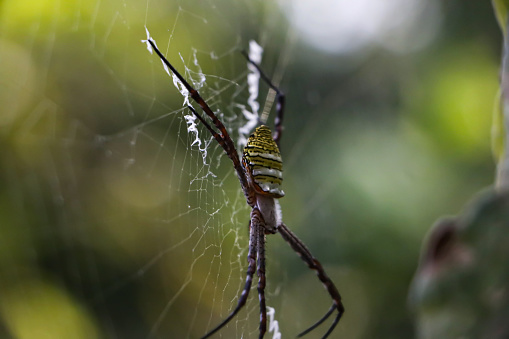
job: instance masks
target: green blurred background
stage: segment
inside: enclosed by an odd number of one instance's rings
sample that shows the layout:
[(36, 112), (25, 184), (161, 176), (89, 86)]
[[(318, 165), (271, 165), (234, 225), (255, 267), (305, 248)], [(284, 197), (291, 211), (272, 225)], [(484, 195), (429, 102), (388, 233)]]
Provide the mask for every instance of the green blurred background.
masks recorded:
[[(156, 57), (147, 51), (145, 26), (174, 65), (197, 81), (202, 71), (207, 80), (199, 90), (236, 138), (244, 121), (240, 105), (248, 105), (246, 62), (239, 53), (253, 38), (265, 48), (262, 66), (288, 96), (282, 143), (286, 196), (281, 202), (285, 222), (307, 245), (339, 287), (347, 312), (331, 338), (413, 338), (414, 318), (407, 305), (408, 289), (418, 261), (421, 243), (433, 222), (441, 215), (457, 213), (472, 195), (493, 182), (494, 165), (490, 152), (490, 127), (497, 89), (501, 36), (489, 1), (361, 1), (354, 5), (348, 1), (181, 1), (105, 1), (5, 0), (0, 2), (0, 338), (197, 338), (225, 317), (235, 305), (246, 271), (248, 209), (228, 159), (200, 126), (203, 148), (207, 148), (206, 158), (186, 129), (182, 99)], [(278, 235), (267, 237), (267, 297), (284, 338), (293, 337), (327, 311), (331, 301), (316, 278)], [(258, 306), (255, 288), (244, 311), (217, 338), (257, 338)], [(268, 88), (262, 84), (260, 98), (262, 106)], [(325, 326), (306, 337), (319, 338)]]

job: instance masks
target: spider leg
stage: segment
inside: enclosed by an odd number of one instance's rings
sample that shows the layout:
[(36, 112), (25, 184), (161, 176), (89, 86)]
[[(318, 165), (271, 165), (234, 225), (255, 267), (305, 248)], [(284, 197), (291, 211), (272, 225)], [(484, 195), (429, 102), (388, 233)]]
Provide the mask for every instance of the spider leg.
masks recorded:
[(259, 339), (262, 339), (266, 332), (267, 322), (266, 302), (265, 297), (266, 278), (265, 273), (265, 234), (264, 227), (256, 226), (258, 234), (257, 250), (258, 254), (258, 260), (257, 273), (259, 281), (258, 284), (258, 289), (260, 308), (260, 318), (259, 335)]
[(212, 330), (206, 333), (201, 339), (204, 339), (209, 337), (218, 331), (226, 325), (232, 320), (235, 315), (239, 312), (246, 302), (251, 288), (253, 276), (255, 272), (256, 266), (256, 259), (258, 244), (258, 239), (259, 239), (257, 227), (253, 227), (252, 223), (250, 221), (250, 236), (248, 254), (247, 258), (248, 260), (248, 267), (247, 271), (246, 276), (245, 286), (239, 298), (238, 303), (235, 309), (230, 313), (228, 317), (224, 320)]
[(333, 305), (323, 317), (309, 328), (298, 335), (299, 338), (313, 330), (321, 324), (332, 314), (334, 310), (339, 311), (333, 322), (326, 333), (322, 338), (324, 339), (329, 336), (336, 326), (344, 312), (344, 307), (342, 303), (340, 294), (331, 279), (327, 275), (319, 261), (313, 257), (311, 253), (298, 237), (289, 230), (286, 225), (280, 224), (278, 227), (278, 231), (283, 238), (310, 268), (316, 271), (317, 276), (322, 283), (333, 300)]
[(242, 55), (246, 58), (248, 62), (254, 66), (258, 71), (261, 77), (269, 86), (271, 88), (276, 92), (276, 101), (277, 99), (276, 110), (277, 114), (275, 120), (275, 130), (273, 138), (280, 149), (280, 140), (282, 133), (283, 127), (282, 123), (283, 123), (284, 110), (285, 106), (285, 94), (277, 87), (276, 87), (256, 63), (250, 59), (248, 55), (245, 51), (241, 51)]
[(210, 132), (223, 149), (227, 150), (228, 146), (225, 143), (224, 139), (215, 131), (212, 128), (201, 115), (197, 113), (193, 106), (188, 105), (188, 107), (191, 111), (200, 121)]
[(229, 135), (225, 127), (222, 123), (213, 112), (205, 101), (200, 95), (198, 91), (194, 89), (163, 55), (158, 49), (152, 39), (149, 39), (148, 41), (159, 57), (168, 68), (173, 72), (188, 91), (191, 97), (195, 102), (199, 104), (203, 111), (209, 116), (216, 127), (221, 131), (222, 137), (225, 141), (228, 146), (231, 150), (235, 150), (234, 144)]
[[(220, 132), (220, 137), (221, 141), (217, 138), (218, 133), (213, 132), (211, 125), (205, 124), (207, 128), (213, 135), (220, 144), (228, 156), (232, 161), (243, 190), (250, 205), (252, 204), (254, 198), (247, 194), (249, 185), (241, 163), (239, 159), (238, 153), (230, 136), (222, 122), (218, 118), (200, 95), (198, 91), (193, 88), (184, 78), (171, 64), (158, 49), (151, 37), (148, 41), (164, 64), (171, 70), (188, 91), (192, 99), (199, 104), (202, 110), (209, 116), (213, 123)], [(202, 123), (204, 123), (204, 119), (198, 115), (196, 111), (192, 108), (192, 112), (199, 118)]]
[(298, 334), (297, 337), (301, 337), (312, 331), (320, 325), (326, 320), (328, 319), (328, 318), (336, 308), (336, 306), (334, 303), (329, 310), (328, 310), (324, 316), (313, 325), (304, 331)]

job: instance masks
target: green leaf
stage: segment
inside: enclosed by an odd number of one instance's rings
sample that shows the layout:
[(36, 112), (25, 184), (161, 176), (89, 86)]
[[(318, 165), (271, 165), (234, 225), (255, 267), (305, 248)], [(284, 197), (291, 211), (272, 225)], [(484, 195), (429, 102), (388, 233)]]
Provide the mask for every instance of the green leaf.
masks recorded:
[(501, 91), (499, 90), (495, 99), (493, 114), (491, 134), (491, 147), (493, 156), (499, 164), (502, 162), (504, 157), (505, 133), (504, 118), (503, 104), (502, 102)]
[(493, 6), (495, 11), (495, 15), (505, 37), (506, 33), (507, 20), (509, 7), (509, 0), (492, 0)]

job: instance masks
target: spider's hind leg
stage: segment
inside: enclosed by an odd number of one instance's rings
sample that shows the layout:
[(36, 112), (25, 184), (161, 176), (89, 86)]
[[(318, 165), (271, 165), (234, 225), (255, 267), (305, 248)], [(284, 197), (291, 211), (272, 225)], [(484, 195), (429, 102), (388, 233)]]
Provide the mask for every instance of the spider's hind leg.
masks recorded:
[(266, 82), (268, 86), (276, 92), (276, 101), (277, 99), (276, 107), (275, 130), (273, 138), (279, 148), (280, 146), (280, 141), (282, 133), (283, 127), (283, 121), (285, 105), (285, 94), (276, 86), (272, 82), (269, 78), (254, 61), (251, 60), (248, 55), (245, 51), (240, 51), (250, 64), (251, 64), (256, 68), (259, 73), (261, 78)]
[(210, 119), (220, 133), (217, 133), (190, 105), (188, 106), (191, 110), (205, 126), (224, 150), (227, 155), (232, 161), (243, 191), (244, 191), (249, 203), (248, 185), (247, 178), (239, 158), (238, 153), (230, 136), (226, 128), (201, 96), (197, 90), (193, 88), (165, 57), (159, 50), (153, 40), (149, 37), (148, 41), (151, 46), (163, 63), (167, 69), (169, 68), (187, 90), (191, 98), (200, 106), (202, 110)]

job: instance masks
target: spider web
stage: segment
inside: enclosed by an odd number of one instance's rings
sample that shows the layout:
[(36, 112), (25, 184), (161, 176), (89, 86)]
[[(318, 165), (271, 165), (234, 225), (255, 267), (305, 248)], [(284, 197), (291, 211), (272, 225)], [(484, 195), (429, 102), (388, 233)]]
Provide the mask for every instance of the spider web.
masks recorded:
[[(230, 161), (216, 141), (187, 108), (188, 103), (198, 107), (143, 41), (151, 37), (165, 56), (202, 96), (230, 132), (239, 152), (259, 119), (273, 126), (274, 94), (240, 54), (244, 49), (288, 95), (282, 142), (287, 197), (281, 200), (285, 223), (299, 236), (321, 262), (344, 296), (349, 315), (330, 337), (394, 337), (377, 315), (390, 300), (399, 300), (398, 309), (387, 323), (399, 330), (406, 296), (403, 278), (409, 276), (418, 255), (419, 241), (428, 226), (454, 197), (443, 193), (457, 191), (456, 173), (442, 167), (423, 133), (408, 120), (401, 124), (389, 113), (397, 110), (365, 99), (379, 93), (380, 83), (372, 75), (397, 67), (392, 63), (363, 68), (373, 44), (383, 44), (383, 30), (375, 24), (392, 9), (375, 7), (380, 17), (365, 18), (367, 11), (356, 13), (370, 24), (346, 37), (332, 39), (326, 35), (305, 45), (299, 39), (310, 39), (304, 26), (318, 30), (325, 17), (302, 19), (309, 12), (301, 2), (273, 1), (107, 1), (9, 0), (0, 4), (0, 100), (3, 112), (0, 121), (1, 162), (0, 222), (4, 234), (0, 239), (0, 337), (15, 338), (80, 338), (199, 338), (233, 311), (246, 280), (249, 210)], [(268, 338), (292, 337), (321, 317), (330, 306), (330, 299), (314, 275), (278, 235), (267, 236), (267, 268)], [(386, 2), (421, 10), (387, 24), (387, 46), (397, 53), (413, 52), (429, 44), (441, 23), (435, 5), (424, 5), (422, 0)], [(258, 338), (259, 304), (254, 286), (246, 306), (216, 337), (229, 338)], [(373, 280), (397, 281), (393, 293), (379, 299), (370, 297), (380, 294)], [(380, 239), (391, 235), (412, 251), (403, 257)], [(422, 35), (414, 36), (409, 28), (395, 35), (391, 27), (407, 22), (421, 23), (413, 28)], [(340, 14), (349, 6), (335, 7), (338, 2), (319, 2), (315, 7)], [(403, 169), (414, 178), (401, 183), (388, 174)], [(377, 270), (382, 261), (403, 271)], [(321, 337), (326, 324), (306, 338)], [(353, 16), (345, 13), (340, 22), (347, 24)], [(392, 273), (384, 280), (380, 271)]]
[[(91, 337), (103, 335), (120, 338), (198, 337), (217, 324), (235, 305), (245, 279), (249, 211), (230, 162), (219, 145), (188, 110), (189, 98), (180, 84), (165, 73), (158, 57), (147, 52), (141, 41), (150, 30), (161, 49), (195, 88), (199, 91), (226, 126), (240, 149), (257, 121), (258, 89), (257, 78), (239, 53), (244, 48), (260, 62), (263, 49), (240, 31), (240, 20), (228, 16), (229, 5), (205, 3), (197, 7), (186, 3), (140, 2), (98, 2), (94, 3), (47, 1), (31, 9), (29, 3), (9, 4), (8, 9), (20, 22), (13, 17), (9, 29), (12, 52), (4, 60), (21, 59), (15, 89), (27, 98), (8, 101), (28, 107), (12, 108), (12, 112), (29, 112), (12, 117), (10, 128), (23, 151), (29, 168), (38, 167), (39, 171), (27, 171), (24, 178), (22, 168), (14, 167), (8, 177), (11, 182), (26, 182), (30, 197), (39, 202), (46, 193), (55, 207), (34, 206), (45, 228), (45, 232), (25, 231), (42, 243), (33, 246), (37, 253), (36, 259), (50, 274), (29, 274), (24, 280), (21, 267), (15, 277), (30, 283), (30, 289), (43, 294), (46, 288), (62, 291), (63, 304), (75, 309), (75, 325), (73, 337)], [(243, 311), (224, 331), (224, 336), (247, 337), (257, 332), (258, 305), (254, 294)], [(273, 308), (269, 308), (270, 336), (280, 336)], [(19, 203), (25, 200), (16, 185), (11, 185), (11, 199)], [(264, 4), (243, 3), (236, 10), (249, 11)], [(269, 298), (277, 293), (278, 284), (276, 279), (267, 292)], [(51, 94), (55, 81), (64, 93)], [(56, 235), (49, 245), (43, 241), (50, 233)], [(19, 331), (12, 322), (6, 326), (15, 333)], [(39, 187), (39, 196), (33, 193), (33, 186)]]

